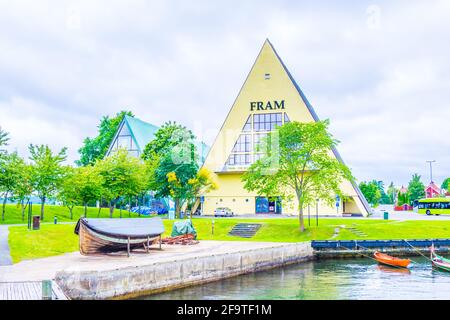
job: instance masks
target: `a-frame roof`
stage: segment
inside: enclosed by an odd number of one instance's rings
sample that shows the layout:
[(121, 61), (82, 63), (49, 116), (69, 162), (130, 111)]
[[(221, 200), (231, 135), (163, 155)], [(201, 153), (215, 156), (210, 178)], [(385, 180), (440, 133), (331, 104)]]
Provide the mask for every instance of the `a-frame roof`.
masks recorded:
[(137, 144), (139, 151), (142, 152), (146, 145), (153, 139), (155, 134), (158, 130), (158, 127), (146, 122), (134, 117), (131, 117), (125, 114), (124, 121), (127, 124), (132, 136)]
[[(140, 153), (144, 151), (145, 147), (148, 143), (154, 139), (156, 133), (159, 129), (159, 127), (139, 119), (138, 118), (125, 115), (114, 136), (107, 152), (107, 155), (109, 155), (112, 147), (123, 127), (123, 126), (127, 126), (128, 129)], [(209, 146), (202, 141), (195, 140), (194, 145), (195, 143), (199, 156), (199, 165), (201, 166), (205, 160), (206, 156), (209, 151)]]
[[(304, 102), (310, 113), (315, 121), (321, 121), (314, 109), (293, 77), (289, 71), (281, 58), (269, 40), (270, 39), (266, 39), (266, 41), (270, 46), (279, 60), (290, 79)], [(371, 212), (371, 208), (369, 204), (356, 183), (352, 180), (352, 184), (365, 208), (369, 212)], [(336, 148), (333, 146), (332, 150), (336, 158), (342, 163), (344, 163), (343, 159)]]
[[(244, 116), (237, 112), (234, 112), (234, 108), (238, 105), (242, 105), (242, 101), (244, 100), (248, 101), (250, 97), (254, 98), (254, 95), (249, 94), (248, 90), (244, 90), (251, 81), (255, 81), (255, 76), (260, 77), (261, 67), (265, 63), (260, 59), (269, 59), (273, 61), (273, 56), (281, 66), (282, 72), (286, 74), (289, 81), (295, 89), (299, 97), (306, 107), (306, 112), (304, 113), (305, 119), (310, 119), (313, 121), (320, 121), (319, 117), (299, 86), (274, 48), (269, 39), (266, 39), (256, 59), (233, 104), (211, 148), (210, 153), (214, 152), (210, 159), (216, 159), (218, 148), (215, 147), (220, 139), (220, 143), (224, 143), (224, 136), (223, 132), (225, 128), (231, 128), (230, 123), (237, 120), (239, 121), (243, 121)], [(351, 184), (367, 213), (371, 212), (370, 206), (357, 185), (353, 180)], [(270, 88), (261, 86), (259, 88), (252, 86), (253, 93), (258, 92), (264, 97), (269, 97), (265, 90), (270, 90)], [(343, 163), (343, 159), (335, 147), (332, 151), (337, 160)], [(206, 161), (209, 166), (216, 165), (215, 161), (209, 159), (210, 155), (209, 154)], [(280, 75), (275, 63), (273, 71)], [(231, 150), (232, 145), (226, 145), (226, 150)], [(258, 73), (254, 72), (258, 65), (259, 66)], [(283, 87), (284, 91), (286, 93), (287, 87)], [(241, 96), (246, 98), (240, 98)]]

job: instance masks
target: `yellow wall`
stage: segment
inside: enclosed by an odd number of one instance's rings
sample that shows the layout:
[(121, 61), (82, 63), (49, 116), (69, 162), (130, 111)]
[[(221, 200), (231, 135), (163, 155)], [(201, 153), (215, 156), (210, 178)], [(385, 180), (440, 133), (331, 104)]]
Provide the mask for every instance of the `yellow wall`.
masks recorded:
[[(249, 74), (212, 146), (204, 164), (206, 168), (215, 173), (215, 178), (218, 184), (219, 188), (206, 195), (203, 210), (204, 214), (213, 214), (215, 207), (230, 207), (237, 214), (244, 214), (255, 213), (255, 200), (256, 194), (245, 190), (240, 179), (241, 173), (223, 173), (224, 166), (240, 134), (249, 115), (257, 113), (262, 114), (282, 111), (286, 112), (291, 121), (310, 122), (314, 119), (276, 54), (270, 43), (266, 40)], [(347, 212), (368, 214), (359, 198), (356, 191), (350, 182), (346, 182), (340, 187), (347, 195), (355, 198), (353, 203), (346, 207)], [(284, 100), (285, 110), (250, 111), (250, 102), (258, 101), (267, 102), (279, 101)], [(342, 215), (342, 205), (337, 213), (336, 207), (329, 207), (319, 204), (319, 215)], [(283, 203), (283, 213), (295, 213), (297, 207), (295, 201), (289, 206)], [(265, 74), (270, 74), (270, 80), (265, 80)], [(315, 207), (313, 210), (315, 215)]]

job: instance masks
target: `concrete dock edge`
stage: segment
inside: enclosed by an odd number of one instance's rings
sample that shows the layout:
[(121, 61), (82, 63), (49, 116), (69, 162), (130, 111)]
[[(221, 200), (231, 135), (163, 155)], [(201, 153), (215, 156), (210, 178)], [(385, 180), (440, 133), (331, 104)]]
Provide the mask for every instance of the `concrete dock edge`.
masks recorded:
[(67, 296), (73, 299), (120, 299), (136, 297), (219, 280), (235, 276), (269, 269), (310, 260), (314, 257), (312, 248), (309, 242), (300, 243), (280, 243), (269, 247), (241, 250), (236, 252), (213, 254), (197, 257), (192, 257), (177, 259), (136, 267), (127, 267), (104, 271), (61, 271), (56, 274), (55, 280)]

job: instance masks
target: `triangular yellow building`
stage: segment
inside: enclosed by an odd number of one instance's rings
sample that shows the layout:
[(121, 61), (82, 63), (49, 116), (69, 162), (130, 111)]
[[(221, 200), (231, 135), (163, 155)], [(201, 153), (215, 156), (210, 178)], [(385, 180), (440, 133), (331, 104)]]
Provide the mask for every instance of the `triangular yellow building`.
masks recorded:
[[(260, 138), (279, 125), (289, 121), (309, 122), (318, 121), (318, 117), (310, 104), (269, 41), (266, 40), (258, 56), (220, 130), (206, 158), (204, 166), (215, 174), (215, 178), (218, 183), (218, 189), (203, 196), (203, 214), (214, 214), (215, 209), (224, 207), (229, 208), (235, 215), (244, 214), (267, 213), (280, 214), (296, 214), (297, 205), (295, 201), (291, 203), (285, 203), (280, 199), (276, 201), (245, 190), (241, 181), (241, 176), (248, 166), (259, 157), (256, 147)], [(340, 200), (335, 207), (330, 207), (320, 203), (313, 208), (307, 208), (313, 216), (317, 211), (319, 215), (369, 215), (370, 207), (357, 186), (350, 182), (345, 182), (342, 186), (342, 190), (350, 197), (347, 201)], [(336, 149), (332, 153), (342, 162)]]

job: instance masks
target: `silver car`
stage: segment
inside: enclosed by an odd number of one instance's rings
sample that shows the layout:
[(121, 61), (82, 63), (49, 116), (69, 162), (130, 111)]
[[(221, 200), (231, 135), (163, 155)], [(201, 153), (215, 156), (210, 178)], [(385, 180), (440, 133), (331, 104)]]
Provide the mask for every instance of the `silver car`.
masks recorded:
[(226, 207), (218, 207), (220, 208), (216, 208), (214, 212), (214, 216), (217, 217), (223, 216), (224, 217), (229, 217), (234, 216), (234, 214), (231, 210), (230, 208)]

